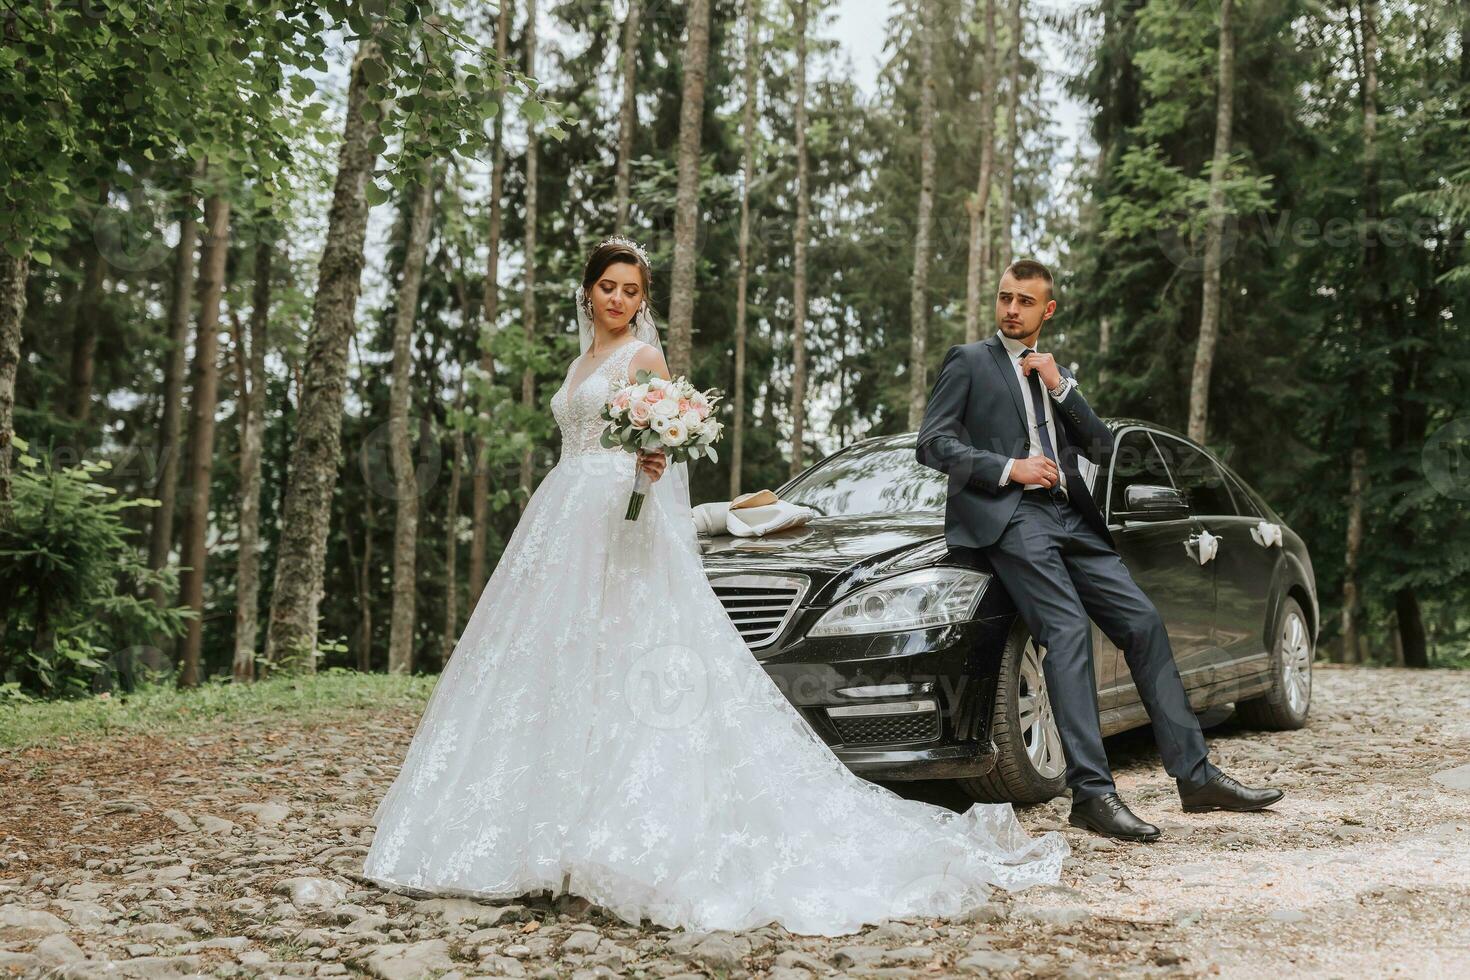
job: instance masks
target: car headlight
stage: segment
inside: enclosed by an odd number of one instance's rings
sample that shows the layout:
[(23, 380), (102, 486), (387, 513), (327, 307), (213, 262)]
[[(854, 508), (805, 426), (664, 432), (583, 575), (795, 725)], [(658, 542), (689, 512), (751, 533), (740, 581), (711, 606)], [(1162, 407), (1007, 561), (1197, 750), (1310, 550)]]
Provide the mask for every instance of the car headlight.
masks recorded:
[(964, 622), (972, 617), (992, 577), (987, 573), (968, 569), (939, 567), (902, 574), (856, 590), (823, 615), (807, 635), (813, 637), (826, 637), (904, 631)]

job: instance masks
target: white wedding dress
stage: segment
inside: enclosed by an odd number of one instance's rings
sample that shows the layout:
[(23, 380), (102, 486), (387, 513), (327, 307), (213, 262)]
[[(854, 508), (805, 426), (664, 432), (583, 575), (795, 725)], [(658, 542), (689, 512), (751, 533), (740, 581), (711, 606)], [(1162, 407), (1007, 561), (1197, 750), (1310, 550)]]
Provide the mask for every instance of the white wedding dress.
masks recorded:
[(550, 403), (563, 435), (562, 456), (533, 494), (428, 703), (399, 774), (375, 812), (376, 831), (363, 874), (380, 885), (448, 895), (502, 899), (564, 887), (636, 925), (642, 917), (668, 927), (740, 930), (776, 921), (794, 934), (842, 935), (888, 918), (954, 914), (986, 902), (992, 884), (1011, 890), (1056, 881), (1069, 848), (1059, 832), (1029, 837), (1008, 805), (975, 804), (964, 814), (905, 798), (851, 774), (790, 704), (748, 650), (702, 572), (682, 464), (671, 465), (649, 494), (638, 522), (623, 520), (636, 466), (630, 453), (600, 448), (600, 410), (643, 341), (628, 340), (571, 392), (576, 360)]

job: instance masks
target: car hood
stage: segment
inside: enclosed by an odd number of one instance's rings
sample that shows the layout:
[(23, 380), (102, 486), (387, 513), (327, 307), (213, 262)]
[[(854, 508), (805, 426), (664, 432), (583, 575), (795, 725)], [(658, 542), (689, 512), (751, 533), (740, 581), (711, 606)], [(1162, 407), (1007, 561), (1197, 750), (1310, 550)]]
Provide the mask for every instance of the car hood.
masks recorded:
[(705, 571), (712, 574), (752, 570), (792, 571), (836, 573), (866, 559), (924, 543), (944, 535), (944, 515), (922, 512), (906, 512), (816, 517), (804, 525), (761, 537), (744, 538), (727, 535), (699, 535)]

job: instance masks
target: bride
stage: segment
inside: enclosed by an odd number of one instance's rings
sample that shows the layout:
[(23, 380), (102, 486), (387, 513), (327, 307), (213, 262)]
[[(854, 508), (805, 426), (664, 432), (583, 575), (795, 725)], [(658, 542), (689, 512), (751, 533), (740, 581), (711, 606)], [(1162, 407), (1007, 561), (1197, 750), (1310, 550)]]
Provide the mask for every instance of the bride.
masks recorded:
[[(628, 239), (611, 238), (591, 252), (577, 297), (582, 349), (550, 403), (563, 437), (560, 460), (534, 491), (427, 705), (398, 776), (375, 811), (376, 832), (362, 873), (380, 885), (445, 895), (502, 899), (542, 890), (573, 892), (637, 926), (641, 917), (671, 928), (742, 930), (776, 922), (795, 934), (842, 935), (887, 918), (952, 915), (986, 902), (992, 884), (1011, 890), (1057, 881), (1068, 844), (1057, 832), (1028, 837), (1008, 804), (976, 804), (963, 814), (903, 797), (850, 773), (796, 711), (750, 653), (703, 575), (683, 463), (665, 469), (662, 453), (638, 457), (598, 445), (607, 395), (643, 369), (669, 376), (648, 303), (650, 271), (644, 251)], [(639, 466), (656, 479), (637, 522), (623, 514)]]

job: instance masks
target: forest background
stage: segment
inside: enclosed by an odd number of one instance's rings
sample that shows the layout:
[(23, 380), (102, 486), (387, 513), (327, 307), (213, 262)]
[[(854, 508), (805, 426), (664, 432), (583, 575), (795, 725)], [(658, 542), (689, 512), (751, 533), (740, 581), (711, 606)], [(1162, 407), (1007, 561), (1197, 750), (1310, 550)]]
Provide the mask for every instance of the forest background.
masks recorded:
[[(1418, 2), (1210, 0), (915, 0), (855, 7), (832, 0), (509, 0), (505, 2), (83, 2), (7, 4), (0, 29), (0, 699), (89, 693), (163, 674), (181, 684), (325, 667), (431, 673), (443, 665), (527, 498), (559, 453), (547, 405), (577, 347), (571, 295), (589, 247), (612, 233), (643, 241), (654, 259), (654, 299), (673, 370), (726, 391), (722, 461), (692, 465), (695, 502), (771, 486), (856, 438), (915, 429), (936, 367), (949, 346), (992, 333), (994, 282), (1012, 257), (1039, 256), (1057, 269), (1060, 310), (1043, 336), (1103, 415), (1142, 417), (1189, 432), (1259, 488), (1310, 545), (1323, 607), (1322, 653), (1337, 660), (1429, 666), (1469, 662), (1470, 310), (1470, 0)], [(856, 67), (835, 26), (851, 37), (855, 18), (877, 68)]]

